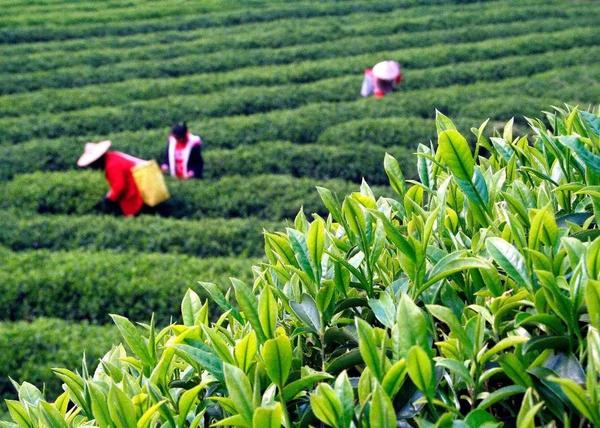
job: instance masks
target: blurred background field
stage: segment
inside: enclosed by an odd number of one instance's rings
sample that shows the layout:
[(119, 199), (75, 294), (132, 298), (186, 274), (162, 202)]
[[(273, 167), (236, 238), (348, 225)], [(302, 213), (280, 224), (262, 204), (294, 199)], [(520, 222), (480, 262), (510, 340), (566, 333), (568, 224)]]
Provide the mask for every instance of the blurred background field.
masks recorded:
[[(108, 349), (117, 336), (106, 314), (116, 312), (144, 322), (154, 313), (161, 324), (169, 322), (188, 286), (201, 293), (196, 281), (212, 281), (225, 288), (231, 276), (247, 278), (262, 252), (262, 229), (282, 228), (302, 206), (306, 212), (324, 212), (314, 186), (322, 185), (343, 194), (354, 190), (363, 177), (382, 195), (388, 191), (381, 161), (386, 150), (401, 159), (407, 176), (416, 176), (411, 157), (418, 143), (426, 143), (435, 136), (435, 108), (457, 119), (457, 125), (465, 132), (490, 117), (492, 127), (516, 114), (516, 125), (550, 105), (565, 102), (586, 106), (600, 99), (599, 1), (536, 0), (465, 2), (411, 0), (295, 2), (279, 1), (129, 1), (0, 0), (0, 291), (0, 398), (13, 396), (8, 373), (20, 381), (27, 379), (56, 392), (59, 384), (49, 372), (53, 366), (79, 367), (84, 350), (90, 364)], [(96, 206), (107, 189), (102, 174), (76, 170), (75, 162), (85, 141), (111, 138), (116, 149), (147, 159), (161, 157), (169, 127), (178, 120), (187, 120), (191, 130), (203, 137), (206, 180), (168, 183), (172, 192), (170, 218), (153, 216), (126, 219), (103, 215)], [(402, 63), (405, 80), (398, 91), (380, 100), (359, 97), (363, 69), (390, 57)]]

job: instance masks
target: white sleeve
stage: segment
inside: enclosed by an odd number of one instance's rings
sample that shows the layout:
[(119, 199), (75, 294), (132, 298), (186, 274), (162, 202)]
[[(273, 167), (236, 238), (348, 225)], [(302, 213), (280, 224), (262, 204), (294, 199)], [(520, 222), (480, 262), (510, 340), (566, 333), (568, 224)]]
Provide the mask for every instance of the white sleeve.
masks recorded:
[(373, 84), (371, 76), (365, 75), (363, 80), (360, 94), (364, 97), (370, 96), (373, 92)]

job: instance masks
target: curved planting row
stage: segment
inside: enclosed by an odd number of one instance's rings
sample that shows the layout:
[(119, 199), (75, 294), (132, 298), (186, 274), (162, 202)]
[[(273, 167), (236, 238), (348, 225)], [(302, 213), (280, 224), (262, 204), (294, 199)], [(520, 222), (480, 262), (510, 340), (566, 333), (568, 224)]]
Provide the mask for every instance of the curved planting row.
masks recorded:
[[(119, 131), (127, 131), (168, 126), (181, 118), (200, 117), (223, 117), (237, 115), (249, 115), (277, 110), (291, 109), (316, 102), (338, 102), (355, 100), (360, 81), (357, 75), (339, 78), (322, 80), (302, 85), (291, 84), (278, 86), (233, 88), (222, 92), (201, 96), (174, 96), (148, 101), (138, 101), (118, 107), (105, 107), (91, 108), (74, 112), (56, 114), (50, 113), (0, 119), (0, 126), (3, 130), (0, 142), (16, 143), (35, 138), (54, 138), (72, 135), (100, 134)], [(531, 75), (552, 69), (585, 64), (594, 65), (600, 61), (600, 47), (587, 47), (539, 55), (527, 61), (525, 56), (475, 63), (465, 63), (458, 66), (447, 66), (414, 71), (407, 74), (407, 84), (403, 91), (394, 96), (404, 98), (413, 96), (412, 91), (427, 89), (431, 87), (446, 87), (453, 84), (464, 84)]]
[[(34, 54), (46, 52), (55, 52), (61, 55), (61, 50), (70, 50), (76, 59), (81, 51), (93, 50), (97, 51), (125, 49), (136, 49), (156, 45), (167, 45), (176, 43), (188, 46), (187, 43), (201, 39), (206, 43), (216, 48), (228, 46), (229, 41), (223, 36), (232, 30), (228, 25), (220, 27), (212, 27), (208, 33), (204, 28), (189, 28), (184, 31), (172, 30), (156, 31), (149, 33), (135, 33), (127, 35), (103, 35), (77, 39), (22, 43), (10, 45), (0, 45), (0, 52), (11, 56), (25, 53)], [(283, 18), (271, 21), (264, 21), (243, 23), (236, 25), (236, 30), (249, 36), (245, 41), (234, 34), (230, 34), (230, 38), (234, 38), (244, 44), (255, 42), (250, 47), (268, 46), (277, 47), (285, 46), (287, 42), (299, 32), (305, 33), (300, 27), (320, 29), (325, 33), (319, 38), (316, 34), (307, 35), (309, 40), (323, 41), (336, 35), (331, 34), (332, 28), (322, 25), (333, 22), (344, 25), (338, 29), (339, 37), (343, 37), (348, 28), (356, 31), (360, 31), (356, 21), (364, 21), (382, 15), (399, 18), (420, 16), (424, 13), (416, 13), (427, 8), (439, 8), (439, 4), (429, 6), (416, 6), (406, 9), (398, 10), (353, 12), (346, 15), (331, 16), (325, 15), (299, 18)], [(276, 36), (286, 34), (287, 38), (283, 36), (280, 41), (275, 40), (267, 41), (263, 36), (268, 35)], [(386, 32), (387, 23), (382, 19), (382, 30), (373, 28), (374, 32), (381, 31)], [(215, 51), (202, 44), (197, 49), (209, 49), (201, 53)], [(527, 0), (528, 5), (539, 4), (540, 0)], [(565, 16), (570, 16), (570, 12), (564, 12)], [(287, 29), (287, 34), (279, 31)], [(495, 5), (502, 8), (501, 4)]]
[(148, 320), (153, 314), (159, 326), (168, 324), (186, 289), (193, 288), (201, 292), (197, 281), (210, 281), (222, 285), (229, 284), (229, 277), (243, 275), (245, 280), (251, 280), (250, 266), (259, 260), (242, 258), (193, 258), (182, 255), (152, 254), (139, 252), (119, 253), (109, 251), (89, 252), (78, 250), (70, 252), (41, 250), (22, 252), (12, 252), (0, 248), (0, 254), (3, 259), (3, 267), (0, 271), (0, 289), (3, 297), (0, 301), (1, 320), (21, 320), (47, 316), (73, 320), (86, 320), (96, 323), (110, 323), (109, 313), (124, 313), (136, 320)]
[[(330, 42), (349, 37), (364, 36), (372, 38), (376, 36), (389, 36), (408, 29), (417, 41), (406, 40), (410, 47), (424, 42), (421, 32), (434, 32), (430, 45), (436, 42), (435, 33), (442, 29), (450, 30), (450, 22), (455, 26), (467, 25), (477, 19), (477, 26), (468, 27), (479, 32), (484, 24), (514, 24), (516, 19), (536, 23), (538, 19), (551, 20), (561, 19), (566, 23), (594, 17), (594, 11), (577, 9), (566, 12), (559, 6), (551, 6), (545, 10), (533, 5), (513, 6), (490, 4), (479, 9), (469, 8), (456, 11), (449, 10), (445, 21), (434, 20), (431, 15), (431, 6), (426, 6), (425, 13), (416, 13), (420, 8), (395, 11), (383, 15), (375, 12), (362, 13), (339, 17), (322, 17), (305, 20), (294, 19), (247, 26), (237, 34), (232, 34), (228, 26), (208, 33), (204, 30), (185, 32), (175, 40), (165, 40), (161, 33), (145, 36), (141, 39), (142, 43), (115, 48), (106, 46), (106, 40), (101, 44), (85, 44), (83, 49), (77, 50), (60, 42), (55, 49), (47, 47), (41, 50), (39, 46), (16, 46), (11, 49), (0, 49), (8, 57), (3, 60), (3, 72), (24, 72), (48, 70), (78, 65), (90, 65), (94, 66), (119, 63), (124, 61), (152, 59), (157, 60), (176, 58), (186, 52), (205, 54), (231, 49), (279, 48), (293, 45)], [(370, 23), (375, 19), (383, 22), (376, 28)], [(147, 41), (153, 37), (157, 39), (152, 44)], [(172, 47), (176, 42), (177, 50)], [(530, 32), (537, 31), (533, 27)]]
[[(497, 103), (504, 103), (512, 96), (546, 96), (559, 102), (566, 101), (593, 102), (596, 98), (598, 66), (594, 65), (567, 67), (525, 77), (514, 78), (492, 82), (478, 82), (473, 84), (412, 91), (408, 93), (399, 93), (381, 100), (364, 99), (347, 102), (310, 104), (296, 109), (275, 111), (245, 116), (234, 116), (187, 122), (192, 130), (196, 129), (211, 148), (231, 148), (263, 141), (286, 140), (302, 143), (316, 141), (322, 132), (333, 125), (353, 120), (371, 117), (410, 117), (414, 116), (429, 117), (436, 108), (449, 114), (458, 115), (471, 103), (480, 99), (496, 97)], [(65, 140), (64, 144), (76, 144), (95, 139), (112, 139), (120, 148), (132, 147), (135, 155), (146, 147), (163, 147), (166, 129), (116, 133), (110, 133), (109, 127), (98, 130), (97, 134), (86, 135), (80, 130), (79, 137)], [(67, 124), (47, 123), (39, 126), (56, 127), (56, 131), (65, 130)], [(517, 108), (514, 114), (532, 114), (536, 112), (527, 108)], [(17, 128), (14, 133), (28, 133), (27, 129)], [(410, 145), (415, 142), (398, 141), (397, 144)], [(552, 94), (548, 93), (549, 86), (553, 88)], [(329, 90), (335, 92), (337, 85)], [(103, 122), (95, 124), (98, 129)], [(482, 117), (478, 112), (475, 117)]]
[(201, 257), (253, 257), (263, 255), (263, 229), (282, 228), (282, 223), (249, 218), (241, 219), (216, 219), (178, 220), (152, 216), (143, 216), (135, 220), (105, 215), (87, 215), (77, 216), (55, 215), (40, 215), (19, 211), (0, 211), (0, 244), (14, 251), (33, 249), (66, 250), (82, 249), (93, 250), (137, 251), (159, 253), (178, 253)]
[[(370, 53), (340, 58), (310, 61), (292, 64), (246, 68), (239, 70), (214, 74), (193, 74), (183, 77), (168, 79), (135, 79), (122, 82), (71, 88), (52, 89), (0, 96), (0, 117), (53, 113), (105, 106), (123, 106), (134, 101), (146, 101), (160, 98), (194, 94), (201, 101), (210, 93), (217, 92), (226, 99), (228, 93), (238, 95), (239, 90), (252, 90), (238, 87), (267, 86), (313, 82), (323, 79), (352, 75), (361, 75), (357, 71), (366, 65), (376, 62), (383, 55)], [(525, 56), (509, 46), (505, 46), (496, 39), (485, 41), (478, 40), (472, 44), (460, 44), (456, 47), (461, 51), (448, 57), (444, 47), (434, 46), (425, 50), (426, 58), (419, 56), (416, 49), (385, 52), (389, 57), (402, 58), (410, 65), (404, 87), (410, 89), (459, 83), (452, 80), (465, 73), (471, 81), (520, 75), (535, 67), (551, 67), (547, 63), (550, 50), (557, 54), (557, 65), (567, 66), (573, 53), (587, 48), (583, 47), (572, 48), (569, 42), (561, 40), (559, 44), (544, 41), (535, 48), (536, 52)], [(528, 30), (528, 26), (520, 23), (518, 28), (503, 28), (509, 38), (505, 40), (509, 45), (520, 40), (514, 33)], [(476, 31), (464, 33), (470, 40), (477, 35)], [(546, 29), (554, 30), (556, 23), (550, 20)], [(444, 32), (454, 39), (458, 38), (455, 33)], [(214, 96), (208, 96), (208, 102), (214, 104)], [(475, 69), (481, 69), (481, 74), (474, 77)], [(352, 87), (352, 95), (356, 97), (356, 88)], [(491, 67), (503, 71), (494, 73)], [(216, 114), (208, 107), (208, 114)], [(582, 62), (591, 62), (584, 57)], [(449, 66), (447, 62), (458, 62)], [(467, 77), (462, 77), (464, 84)]]
[[(279, 141), (269, 141), (247, 146), (240, 146), (234, 149), (209, 149), (203, 155), (205, 163), (204, 178), (215, 179), (234, 174), (247, 176), (270, 173), (323, 179), (336, 178), (356, 182), (360, 182), (363, 177), (371, 184), (387, 184), (387, 179), (381, 168), (381, 163), (386, 151), (401, 159), (407, 159), (413, 151), (410, 145), (404, 146), (383, 147), (369, 143), (363, 143), (361, 139), (345, 136), (333, 145), (302, 145)], [(39, 171), (55, 171), (77, 169), (75, 161), (81, 153), (81, 146), (60, 141), (33, 141), (19, 145), (0, 147), (0, 157), (3, 161), (0, 165), (0, 180), (11, 179), (15, 174)], [(145, 159), (162, 159), (164, 148), (160, 143), (141, 147), (136, 143), (126, 145), (115, 144), (115, 149), (135, 154)], [(427, 141), (432, 132), (433, 127), (427, 129), (416, 129), (424, 131), (415, 142)], [(409, 177), (415, 176), (415, 170), (409, 167), (405, 173)], [(402, 126), (403, 119), (398, 119), (392, 123)]]
[(10, 381), (9, 377), (20, 383), (24, 381), (30, 382), (40, 387), (45, 384), (47, 392), (52, 391), (57, 394), (61, 392), (61, 382), (52, 372), (52, 368), (67, 366), (73, 368), (81, 367), (84, 354), (89, 371), (93, 373), (99, 359), (115, 344), (119, 343), (121, 338), (115, 326), (100, 326), (57, 319), (40, 318), (32, 322), (21, 321), (17, 322), (0, 322), (0, 396), (4, 398), (16, 398), (16, 394)]
[[(94, 84), (116, 82), (134, 78), (147, 78), (174, 77), (204, 72), (221, 72), (238, 69), (243, 67), (285, 64), (302, 61), (354, 55), (378, 51), (382, 52), (405, 48), (406, 35), (401, 34), (384, 37), (359, 37), (342, 39), (334, 42), (318, 43), (274, 49), (270, 48), (227, 50), (204, 55), (189, 54), (175, 58), (160, 60), (136, 60), (100, 66), (89, 66), (81, 65), (54, 70), (15, 74), (11, 73), (1, 75), (0, 94), (5, 94), (51, 87), (73, 87)], [(590, 44), (589, 39), (595, 36), (592, 24), (591, 28), (582, 27), (570, 32), (558, 29), (553, 32), (555, 37), (560, 37), (558, 47), (570, 42), (569, 46), (578, 46), (574, 39), (585, 45)], [(530, 34), (531, 40), (525, 41), (518, 47), (496, 41), (495, 49), (508, 49), (515, 54), (533, 53), (541, 51), (537, 44), (545, 46), (545, 38), (550, 36)], [(448, 56), (445, 60), (459, 62), (468, 59), (481, 59), (497, 57), (492, 50), (482, 55), (474, 57), (463, 51), (457, 57), (453, 50), (445, 46), (436, 46), (440, 51), (434, 58)], [(403, 53), (399, 59), (408, 67), (420, 66), (417, 64), (431, 64), (426, 56), (418, 55), (418, 50)], [(421, 34), (422, 46), (430, 46), (428, 35), (425, 31)]]
[(90, 23), (99, 24), (103, 23), (109, 27), (119, 21), (134, 23), (138, 21), (152, 22), (153, 21), (178, 19), (182, 16), (198, 16), (215, 11), (215, 7), (219, 7), (226, 11), (230, 2), (221, 0), (216, 2), (183, 3), (172, 1), (163, 1), (153, 4), (148, 2), (135, 5), (130, 4), (125, 7), (117, 8), (112, 5), (102, 4), (102, 8), (79, 11), (70, 9), (68, 14), (61, 8), (55, 11), (44, 9), (38, 12), (25, 8), (21, 4), (17, 10), (21, 12), (17, 15), (5, 14), (0, 24), (0, 28), (18, 27), (23, 28), (42, 25), (74, 25)]
[[(415, 92), (415, 97), (403, 99), (399, 104), (394, 96), (373, 102), (369, 100), (347, 103), (311, 105), (294, 110), (190, 124), (200, 130), (210, 149), (205, 151), (206, 175), (213, 178), (234, 174), (249, 175), (271, 171), (298, 176), (306, 175), (318, 178), (338, 177), (355, 182), (363, 176), (375, 184), (387, 182), (379, 167), (384, 150), (370, 143), (364, 144), (365, 139), (389, 146), (387, 150), (402, 157), (418, 143), (428, 141), (435, 129), (432, 120), (420, 120), (404, 116), (414, 114), (427, 114), (427, 108), (462, 114), (466, 117), (510, 118), (513, 114), (531, 115), (542, 105), (558, 104), (567, 100), (592, 102), (600, 96), (600, 90), (595, 77), (600, 71), (597, 67), (572, 67), (536, 75), (535, 81), (521, 78), (486, 85), (482, 84)], [(115, 148), (147, 159), (163, 157), (165, 132), (161, 130), (90, 136), (70, 139), (32, 141), (16, 145), (0, 147), (0, 179), (6, 180), (16, 174), (37, 171), (62, 170), (75, 168), (75, 161), (81, 150), (81, 144), (88, 139), (113, 138)], [(280, 138), (289, 138), (299, 142), (319, 141), (343, 147), (303, 146), (259, 141)], [(464, 118), (458, 123), (467, 130), (475, 122)], [(234, 145), (238, 147), (234, 152), (214, 148)], [(365, 116), (383, 116), (379, 119), (356, 119)], [(547, 90), (548, 86), (555, 88), (551, 97)], [(385, 116), (402, 116), (388, 121)], [(413, 176), (415, 170), (409, 170), (406, 175)]]
[[(168, 180), (171, 199), (162, 205), (160, 214), (177, 218), (236, 217), (256, 217), (275, 220), (294, 217), (301, 206), (308, 212), (325, 212), (320, 199), (314, 188), (318, 185), (325, 185), (340, 193), (347, 193), (356, 189), (358, 185), (340, 180), (318, 180), (307, 178), (296, 178), (280, 175), (260, 175), (251, 177), (233, 176), (214, 181), (209, 180), (185, 182)], [(16, 176), (13, 180), (1, 184), (0, 188), (4, 195), (0, 203), (1, 208), (18, 207), (24, 211), (54, 214), (84, 214), (99, 213), (102, 209), (99, 203), (106, 188), (105, 180), (101, 173), (89, 171), (72, 171), (68, 172), (45, 173), (41, 172)], [(386, 188), (377, 188), (377, 192), (381, 194), (385, 193)]]
[[(42, 14), (54, 12), (59, 9), (64, 13), (69, 13), (91, 11), (97, 11), (97, 5), (92, 1), (79, 1), (75, 3), (66, 3), (62, 0), (45, 0), (41, 2), (36, 2), (25, 0), (1, 0), (0, 4), (6, 16), (13, 15), (21, 16), (24, 12), (34, 14)], [(135, 2), (131, 0), (126, 2), (119, 0), (106, 0), (103, 4), (106, 8), (110, 7), (111, 9), (126, 8), (134, 4), (140, 4), (140, 1)]]
[[(109, 35), (122, 35), (142, 33), (148, 33), (167, 30), (185, 30), (201, 28), (209, 28), (217, 26), (233, 26), (245, 23), (271, 21), (284, 18), (301, 18), (324, 15), (341, 16), (356, 12), (377, 10), (382, 11), (390, 11), (394, 8), (418, 4), (418, 0), (410, 0), (392, 1), (388, 0), (375, 3), (368, 1), (360, 1), (324, 4), (319, 4), (312, 2), (306, 2), (298, 4), (277, 5), (261, 8), (247, 8), (221, 13), (206, 14), (189, 17), (181, 16), (174, 20), (167, 20), (162, 18), (130, 21), (117, 20), (109, 25), (98, 23), (83, 23), (66, 25), (56, 24), (4, 28), (0, 30), (0, 43), (19, 43), (37, 41), (61, 40)], [(444, 0), (433, 0), (441, 4)]]

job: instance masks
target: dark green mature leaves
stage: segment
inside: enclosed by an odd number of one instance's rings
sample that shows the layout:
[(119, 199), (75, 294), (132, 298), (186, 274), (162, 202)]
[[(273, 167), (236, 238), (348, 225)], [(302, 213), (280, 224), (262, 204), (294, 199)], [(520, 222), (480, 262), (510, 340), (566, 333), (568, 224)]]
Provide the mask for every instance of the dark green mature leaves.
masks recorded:
[(530, 289), (532, 288), (532, 284), (529, 272), (528, 272), (523, 255), (512, 245), (501, 238), (491, 237), (486, 240), (486, 248), (488, 252), (500, 267), (519, 285), (523, 285)]

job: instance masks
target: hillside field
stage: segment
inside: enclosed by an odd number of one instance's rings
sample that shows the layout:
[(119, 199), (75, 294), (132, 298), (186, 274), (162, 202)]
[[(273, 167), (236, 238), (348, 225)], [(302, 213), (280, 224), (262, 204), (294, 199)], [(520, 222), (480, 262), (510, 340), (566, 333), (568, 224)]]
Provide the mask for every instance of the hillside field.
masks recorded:
[[(382, 165), (386, 151), (398, 158), (407, 178), (417, 178), (416, 147), (436, 139), (435, 109), (453, 118), (464, 135), (489, 117), (491, 129), (515, 116), (515, 131), (526, 128), (523, 116), (538, 116), (540, 111), (566, 102), (584, 107), (600, 101), (600, 2), (591, 0), (507, 0), (453, 2), (442, 0), (245, 1), (111, 0), (0, 0), (0, 367), (0, 399), (15, 397), (8, 375), (18, 381), (29, 380), (56, 395), (61, 383), (50, 371), (51, 366), (80, 367), (83, 353), (91, 366), (120, 338), (108, 315), (115, 312), (144, 323), (154, 315), (160, 326), (179, 316), (179, 305), (187, 287), (205, 296), (197, 281), (215, 282), (225, 291), (231, 277), (251, 280), (250, 267), (263, 257), (263, 230), (282, 230), (302, 207), (306, 213), (327, 213), (315, 188), (322, 185), (343, 196), (358, 189), (363, 177), (378, 196), (392, 194)], [(112, 139), (114, 148), (147, 159), (161, 159), (170, 125), (183, 119), (204, 140), (205, 180), (167, 183), (172, 193), (167, 216), (145, 216), (127, 219), (102, 214), (97, 205), (108, 188), (101, 173), (77, 170), (75, 163), (85, 141)], [(405, 79), (397, 91), (381, 99), (359, 97), (363, 70), (386, 58), (400, 61)]]

